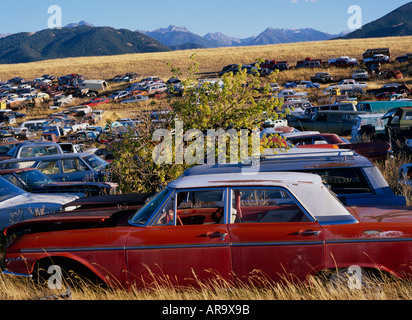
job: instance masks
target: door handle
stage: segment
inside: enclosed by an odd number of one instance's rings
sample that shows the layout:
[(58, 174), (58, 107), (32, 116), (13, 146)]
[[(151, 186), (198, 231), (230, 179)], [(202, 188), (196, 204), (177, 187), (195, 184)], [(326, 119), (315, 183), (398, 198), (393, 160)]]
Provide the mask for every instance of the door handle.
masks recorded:
[(202, 235), (202, 236), (211, 238), (215, 238), (220, 237), (220, 240), (225, 240), (225, 239), (228, 234), (229, 233), (212, 232), (214, 233), (209, 232), (207, 233)]
[(301, 230), (297, 232), (297, 234), (302, 236), (315, 235), (319, 235), (321, 231), (317, 230), (313, 230), (309, 229), (310, 230)]

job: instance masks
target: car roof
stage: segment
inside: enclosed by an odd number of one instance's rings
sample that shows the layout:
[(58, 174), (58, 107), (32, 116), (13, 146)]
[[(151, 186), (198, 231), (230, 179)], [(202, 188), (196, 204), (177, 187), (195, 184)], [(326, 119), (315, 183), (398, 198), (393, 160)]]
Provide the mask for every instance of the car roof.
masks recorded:
[(168, 184), (169, 188), (180, 189), (191, 188), (200, 186), (205, 187), (237, 186), (256, 186), (265, 185), (269, 186), (275, 183), (278, 185), (284, 185), (292, 183), (306, 183), (323, 185), (320, 177), (312, 174), (291, 172), (258, 172), (252, 175), (240, 175), (236, 173), (224, 173), (212, 174), (208, 173), (203, 175), (201, 177), (193, 175), (183, 175)]
[(245, 164), (241, 163), (229, 164), (200, 165), (187, 169), (184, 173), (185, 176), (195, 176), (209, 174), (232, 173), (252, 172), (256, 171), (260, 172), (287, 171), (312, 171), (318, 169), (348, 168), (371, 167), (375, 166), (366, 157), (358, 155), (354, 155), (350, 156), (328, 156), (308, 158), (306, 157), (292, 157), (288, 159), (272, 157), (264, 159), (260, 159), (259, 163), (255, 163)]
[(89, 156), (94, 154), (85, 152), (83, 153), (66, 153), (60, 154), (48, 155), (33, 157), (20, 158), (16, 159), (12, 159), (2, 160), (1, 163), (19, 162), (32, 161), (39, 161), (48, 160), (61, 159), (72, 158), (76, 157), (76, 158), (80, 157)]

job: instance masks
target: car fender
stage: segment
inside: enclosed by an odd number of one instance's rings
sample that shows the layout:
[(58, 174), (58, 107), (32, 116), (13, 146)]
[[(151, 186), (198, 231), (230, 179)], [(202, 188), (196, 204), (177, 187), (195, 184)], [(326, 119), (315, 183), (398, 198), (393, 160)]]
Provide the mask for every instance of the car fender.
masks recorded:
[(65, 270), (65, 263), (67, 267), (68, 262), (74, 262), (79, 265), (87, 269), (91, 272), (100, 280), (107, 283), (107, 278), (102, 272), (97, 269), (97, 265), (93, 264), (86, 260), (73, 253), (68, 252), (62, 253), (57, 253), (49, 254), (46, 250), (46, 252), (35, 259), (31, 267), (30, 274), (34, 274), (36, 266), (41, 265), (45, 262), (47, 266), (54, 265), (60, 266), (62, 270)]

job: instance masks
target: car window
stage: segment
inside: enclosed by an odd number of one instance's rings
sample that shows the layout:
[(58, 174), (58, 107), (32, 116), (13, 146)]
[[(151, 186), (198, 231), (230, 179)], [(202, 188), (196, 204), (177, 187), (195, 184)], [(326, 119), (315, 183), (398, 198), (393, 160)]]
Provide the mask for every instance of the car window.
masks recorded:
[(273, 223), (296, 222), (301, 222), (310, 221), (307, 216), (300, 207), (295, 199), (285, 190), (278, 188), (238, 188), (231, 190), (231, 198), (230, 221), (232, 223)]
[(3, 169), (27, 168), (29, 168), (33, 166), (36, 162), (37, 161), (32, 160), (30, 161), (26, 161), (10, 162), (0, 163), (0, 168)]
[(92, 155), (89, 155), (82, 157), (83, 160), (95, 170), (100, 170), (105, 168), (108, 164), (108, 163), (99, 157), (95, 155), (91, 154)]
[(2, 177), (6, 180), (10, 182), (14, 185), (24, 190), (27, 190), (27, 186), (21, 181), (11, 173), (7, 174), (2, 175)]
[(304, 170), (305, 172), (317, 174), (322, 178), (324, 184), (330, 186), (331, 190), (338, 195), (342, 194), (363, 193), (373, 193), (372, 189), (365, 177), (360, 168), (332, 168), (330, 169)]
[(56, 174), (60, 173), (60, 160), (43, 160), (45, 161), (41, 161), (37, 167), (37, 169), (45, 174)]
[(47, 155), (51, 155), (58, 154), (59, 152), (57, 147), (55, 146), (25, 146), (21, 148), (20, 155), (21, 158), (28, 157), (34, 157)]
[(134, 215), (130, 220), (131, 224), (141, 225), (145, 225), (149, 220), (156, 210), (162, 203), (167, 197), (170, 191), (169, 189), (163, 189), (163, 190), (154, 196), (150, 201), (137, 211)]
[(37, 170), (30, 170), (28, 171), (22, 171), (15, 174), (25, 183), (25, 184), (31, 188), (38, 186), (40, 186), (44, 184), (54, 182), (49, 177), (42, 173)]
[(224, 190), (195, 190), (178, 192), (175, 197), (173, 197), (155, 220), (154, 225), (172, 225), (176, 222), (176, 225), (193, 225), (210, 224), (223, 223), (224, 207)]
[(86, 171), (90, 169), (79, 159), (77, 158), (73, 158), (71, 159), (63, 159), (62, 162), (62, 169), (64, 173), (68, 173), (80, 171)]

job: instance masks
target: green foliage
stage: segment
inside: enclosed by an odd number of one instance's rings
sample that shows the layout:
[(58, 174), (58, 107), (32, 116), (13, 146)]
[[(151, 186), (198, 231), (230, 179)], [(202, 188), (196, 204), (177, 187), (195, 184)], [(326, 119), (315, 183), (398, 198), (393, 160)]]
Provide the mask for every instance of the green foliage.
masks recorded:
[[(258, 149), (260, 145), (260, 138), (257, 134), (253, 137), (251, 133), (253, 129), (260, 129), (261, 123), (270, 118), (277, 119), (281, 105), (280, 101), (271, 97), (268, 84), (275, 81), (276, 73), (269, 79), (247, 73), (239, 68), (239, 72), (225, 74), (221, 81), (206, 81), (200, 82), (195, 78), (199, 67), (193, 55), (188, 70), (189, 76), (182, 82), (183, 92), (170, 98), (171, 111), (160, 127), (147, 116), (141, 118), (142, 124), (129, 132), (121, 142), (112, 145), (115, 159), (112, 164), (112, 178), (119, 183), (121, 189), (124, 193), (137, 192), (154, 192), (183, 173), (183, 171), (192, 165), (186, 158), (191, 157), (203, 162), (206, 157), (209, 145), (206, 141), (206, 134), (212, 129), (218, 132), (224, 132), (223, 144), (228, 152), (223, 154), (223, 159), (233, 159), (237, 162), (241, 156), (240, 143), (234, 147), (227, 132), (231, 132), (231, 137), (237, 140), (246, 133), (247, 149), (246, 157), (252, 155), (252, 141), (257, 141)], [(262, 143), (269, 147), (283, 146), (281, 139), (262, 139)], [(164, 138), (154, 142), (154, 134), (157, 129), (168, 129), (160, 136)], [(212, 146), (212, 155), (221, 160), (218, 148), (219, 144), (215, 142)], [(169, 64), (173, 77), (179, 78), (183, 75), (178, 68), (174, 68)], [(154, 161), (154, 154), (159, 151), (160, 156), (168, 155), (163, 162)], [(178, 152), (184, 149), (185, 162), (180, 161), (182, 154), (178, 158)], [(187, 135), (195, 131), (198, 135), (190, 140)], [(234, 149), (236, 154), (232, 155)], [(201, 142), (199, 143), (199, 133)]]
[[(263, 83), (262, 78), (257, 75), (247, 74), (246, 70), (240, 70), (234, 74), (230, 72), (223, 75), (222, 81), (204, 81), (199, 83), (195, 76), (198, 70), (198, 65), (195, 61), (195, 56), (191, 56), (192, 64), (188, 67), (189, 77), (183, 83), (183, 92), (182, 96), (176, 97), (171, 100), (171, 105), (177, 117), (184, 122), (184, 130), (195, 129), (199, 129), (203, 131), (210, 129), (216, 129), (221, 128), (225, 130), (232, 128), (236, 129), (240, 129), (244, 128), (248, 129), (259, 128), (261, 123), (268, 118), (277, 119), (281, 104), (278, 99), (264, 97), (269, 91), (268, 83), (275, 82), (276, 73), (272, 74), (269, 78), (267, 83)], [(181, 74), (180, 70), (176, 68), (172, 70), (174, 77), (179, 78)]]

